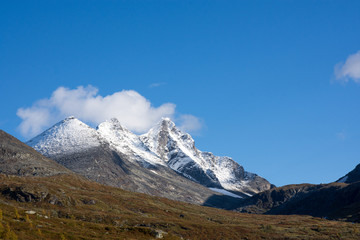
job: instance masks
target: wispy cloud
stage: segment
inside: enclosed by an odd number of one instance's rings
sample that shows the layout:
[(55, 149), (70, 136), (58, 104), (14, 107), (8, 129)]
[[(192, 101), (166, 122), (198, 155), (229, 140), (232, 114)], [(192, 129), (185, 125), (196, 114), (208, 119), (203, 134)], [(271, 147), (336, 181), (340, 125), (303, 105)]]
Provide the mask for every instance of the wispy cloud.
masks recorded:
[[(80, 86), (75, 89), (60, 87), (53, 92), (50, 98), (42, 99), (37, 101), (30, 107), (18, 109), (17, 114), (22, 120), (19, 129), (23, 136), (27, 137), (31, 137), (41, 132), (63, 118), (73, 115), (83, 121), (94, 124), (98, 124), (104, 121), (114, 117), (131, 130), (140, 133), (145, 132), (164, 117), (174, 118), (176, 105), (172, 103), (165, 103), (157, 107), (152, 106), (151, 102), (134, 90), (124, 90), (105, 96), (98, 95), (98, 88), (90, 86), (85, 87)], [(180, 119), (185, 119), (184, 122), (187, 129), (198, 128), (196, 121), (197, 117), (190, 115), (180, 115)]]
[(202, 128), (202, 124), (199, 118), (196, 117), (192, 115), (184, 114), (179, 117), (178, 121), (180, 125), (179, 126), (180, 129), (186, 132), (195, 132), (195, 133), (201, 129)]
[(346, 63), (341, 62), (335, 65), (334, 71), (336, 79), (339, 81), (343, 82), (347, 82), (351, 80), (357, 83), (360, 83), (360, 50), (356, 53), (348, 56), (348, 57), (345, 62)]
[(159, 87), (166, 84), (166, 82), (156, 82), (158, 83), (153, 83), (149, 85), (149, 88), (154, 88)]

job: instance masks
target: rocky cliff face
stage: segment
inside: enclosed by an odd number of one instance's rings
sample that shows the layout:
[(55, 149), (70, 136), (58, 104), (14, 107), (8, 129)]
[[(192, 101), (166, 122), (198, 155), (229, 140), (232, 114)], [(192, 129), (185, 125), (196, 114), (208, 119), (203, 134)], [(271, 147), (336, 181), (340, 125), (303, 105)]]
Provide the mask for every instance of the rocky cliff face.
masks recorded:
[(3, 131), (0, 129), (0, 173), (11, 175), (28, 176), (48, 176), (67, 173), (68, 174), (72, 172), (58, 164), (54, 161), (45, 157), (27, 145)]
[(270, 189), (271, 185), (268, 181), (260, 177), (253, 173), (246, 172), (243, 167), (229, 157), (222, 157), (216, 156), (210, 152), (202, 152), (195, 147), (195, 143), (193, 139), (190, 135), (179, 130), (170, 119), (164, 118), (158, 125), (151, 129), (148, 133), (141, 136), (142, 140), (147, 147), (158, 156), (172, 169), (181, 174), (185, 177), (208, 187), (223, 189), (244, 194), (251, 195), (265, 190)]

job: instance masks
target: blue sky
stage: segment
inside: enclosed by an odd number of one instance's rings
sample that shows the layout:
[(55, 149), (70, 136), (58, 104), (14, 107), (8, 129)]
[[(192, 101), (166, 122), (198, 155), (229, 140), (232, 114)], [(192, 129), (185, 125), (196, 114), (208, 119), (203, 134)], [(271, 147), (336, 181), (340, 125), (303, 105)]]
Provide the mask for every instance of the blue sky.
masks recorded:
[[(76, 94), (82, 89), (88, 100), (96, 99), (102, 103), (92, 111), (102, 113), (107, 98), (113, 107), (106, 111), (106, 116), (119, 109), (120, 116), (127, 112), (117, 105), (124, 101), (126, 106), (132, 106), (131, 99), (138, 102), (139, 109), (145, 109), (141, 117), (145, 121), (131, 127), (141, 132), (161, 114), (169, 115), (180, 125), (184, 124), (184, 119), (189, 119), (188, 128), (194, 133), (197, 147), (220, 155), (231, 156), (248, 170), (257, 173), (277, 185), (308, 182), (313, 183), (322, 183), (334, 181), (355, 167), (360, 161), (360, 113), (359, 109), (360, 95), (358, 52), (360, 48), (360, 1), (329, 0), (277, 1), (68, 1), (15, 1), (0, 2), (0, 128), (22, 140), (28, 139), (32, 132), (21, 130), (20, 125), (24, 123), (19, 115), (19, 109), (27, 110), (33, 120), (28, 124), (38, 124), (40, 120), (34, 118), (37, 109), (46, 109), (49, 115), (43, 123), (42, 128), (71, 111), (64, 99), (57, 101), (50, 97), (60, 92), (74, 97), (76, 102), (84, 98)], [(93, 115), (84, 113), (80, 119), (95, 124)], [(129, 123), (135, 122), (130, 118)]]

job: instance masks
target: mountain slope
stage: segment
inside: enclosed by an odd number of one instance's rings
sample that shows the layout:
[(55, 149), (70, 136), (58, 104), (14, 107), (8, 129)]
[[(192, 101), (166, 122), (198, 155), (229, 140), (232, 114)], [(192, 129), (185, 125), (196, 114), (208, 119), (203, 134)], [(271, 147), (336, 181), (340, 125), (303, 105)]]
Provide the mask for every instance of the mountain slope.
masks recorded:
[(147, 133), (141, 136), (141, 139), (148, 148), (157, 155), (172, 169), (186, 177), (205, 186), (213, 188), (230, 190), (243, 195), (251, 195), (270, 188), (271, 184), (263, 178), (260, 177), (255, 174), (244, 171), (243, 167), (229, 157), (218, 157), (209, 152), (204, 152), (200, 151), (195, 147), (195, 143), (190, 135), (179, 130), (170, 119), (164, 118), (160, 123), (153, 128)]
[(72, 172), (58, 164), (54, 161), (45, 157), (27, 145), (12, 136), (1, 130), (0, 131), (0, 173), (12, 175), (27, 176), (48, 176), (67, 173), (68, 174)]
[(150, 165), (161, 165), (166, 166), (164, 162), (156, 155), (148, 149), (138, 136), (133, 133), (123, 126), (120, 123), (116, 118), (110, 120), (102, 123), (97, 127), (97, 132), (110, 143), (110, 145), (113, 149), (126, 155), (127, 155), (130, 160), (140, 162), (144, 167), (148, 167)]
[[(146, 148), (137, 137), (122, 127), (115, 119), (99, 125), (98, 130), (91, 128), (77, 119), (70, 117), (56, 124), (51, 128), (28, 142), (28, 144), (40, 152), (75, 172), (100, 183), (112, 186), (120, 187), (124, 189), (198, 204), (204, 204), (206, 200), (215, 194), (229, 199), (229, 197), (216, 193), (208, 189), (181, 176), (169, 168), (157, 157)], [(146, 158), (149, 154), (152, 158)]]
[(10, 177), (0, 174), (0, 207), (2, 214), (0, 221), (0, 239), (38, 240), (61, 239), (105, 239), (109, 240), (122, 239), (207, 239), (211, 240), (220, 239), (351, 239), (360, 239), (360, 224), (333, 221), (307, 216), (275, 216), (243, 214), (235, 212), (199, 206), (128, 191), (95, 183), (74, 175), (60, 175), (48, 177)]
[(36, 150), (44, 155), (49, 156), (55, 156), (74, 153), (101, 146), (102, 145), (107, 144), (106, 140), (101, 137), (96, 130), (90, 127), (84, 123), (73, 117), (69, 117), (56, 124), (49, 129), (27, 142), (27, 144), (34, 148)]
[(358, 164), (355, 168), (343, 177), (342, 177), (335, 182), (352, 183), (360, 181), (360, 164)]
[(338, 219), (356, 222), (360, 222), (360, 181), (352, 184), (339, 183), (321, 184), (317, 185), (309, 184), (290, 185), (271, 189), (255, 195), (250, 198), (246, 199), (240, 204), (241, 206), (237, 210), (241, 212), (254, 213), (261, 213), (281, 215), (296, 214), (309, 215), (317, 217), (325, 217), (331, 219)]

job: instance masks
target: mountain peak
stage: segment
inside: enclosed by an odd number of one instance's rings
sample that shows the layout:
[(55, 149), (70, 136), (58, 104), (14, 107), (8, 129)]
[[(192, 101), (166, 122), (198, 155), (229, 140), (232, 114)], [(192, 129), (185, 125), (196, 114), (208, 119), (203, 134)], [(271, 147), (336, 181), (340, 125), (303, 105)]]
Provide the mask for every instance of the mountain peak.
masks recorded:
[(75, 120), (76, 119), (77, 120), (74, 116), (70, 116), (66, 118), (65, 117), (64, 121)]
[(176, 127), (175, 124), (171, 119), (167, 117), (163, 117), (159, 123), (158, 122), (158, 127), (159, 125), (162, 129), (165, 128), (172, 129), (172, 128)]
[(203, 185), (214, 188), (222, 188), (237, 192), (241, 192), (245, 194), (253, 194), (270, 188), (270, 183), (255, 174), (250, 173), (245, 171), (244, 168), (232, 159), (227, 157), (218, 157), (209, 152), (202, 152), (195, 147), (195, 142), (191, 135), (178, 129), (172, 121), (168, 118), (163, 118), (158, 124), (147, 133), (141, 136), (142, 141), (151, 151), (155, 153), (172, 169), (190, 179)]
[(111, 118), (111, 119), (106, 121), (99, 124), (97, 128), (98, 131), (101, 131), (106, 128), (107, 129), (111, 129), (117, 131), (123, 131), (130, 132), (127, 128), (123, 126), (117, 118)]
[(220, 189), (224, 189), (245, 194), (253, 194), (270, 188), (270, 184), (264, 179), (255, 175), (245, 171), (243, 167), (230, 158), (226, 157), (218, 157), (209, 152), (202, 152), (195, 147), (195, 142), (191, 135), (178, 129), (170, 118), (163, 117), (157, 125), (150, 129), (149, 132), (141, 136), (136, 135), (121, 125), (118, 119), (113, 118), (100, 124), (96, 130), (87, 125), (74, 117), (68, 117), (32, 140), (27, 143), (44, 155), (51, 157), (54, 156), (58, 158), (66, 154), (86, 152), (101, 146), (110, 146), (111, 150), (120, 153), (133, 163), (139, 163), (146, 168), (158, 165), (166, 166), (178, 173), (189, 179), (205, 186)]
[(161, 122), (168, 122), (173, 123), (173, 121), (168, 117), (162, 117), (161, 120)]
[(70, 116), (58, 122), (51, 127), (47, 130), (45, 132), (57, 126), (64, 125), (62, 126), (67, 126), (78, 125), (85, 126), (89, 128), (92, 128), (80, 120), (73, 116)]
[(141, 163), (145, 166), (146, 165), (155, 165), (157, 164), (164, 165), (163, 161), (162, 161), (146, 147), (140, 139), (140, 137), (133, 133), (125, 127), (121, 125), (118, 119), (113, 118), (100, 124), (97, 128), (97, 132), (105, 139), (109, 142), (111, 147), (122, 153), (126, 154), (129, 158), (129, 160), (133, 160)]
[(62, 154), (66, 152), (75, 152), (81, 149), (87, 149), (96, 146), (100, 146), (102, 141), (97, 131), (81, 121), (72, 116), (57, 123), (50, 128), (34, 138), (27, 142), (27, 144), (34, 148), (34, 149), (47, 156)]

